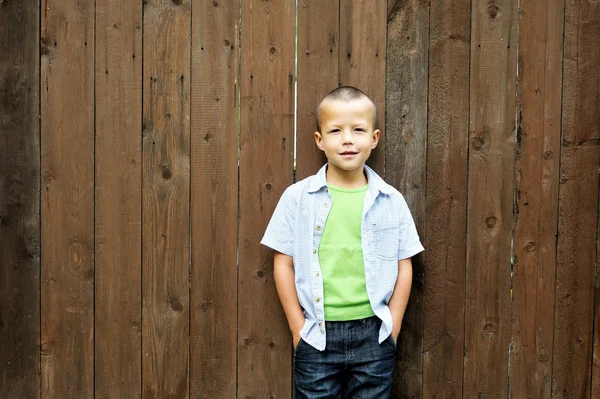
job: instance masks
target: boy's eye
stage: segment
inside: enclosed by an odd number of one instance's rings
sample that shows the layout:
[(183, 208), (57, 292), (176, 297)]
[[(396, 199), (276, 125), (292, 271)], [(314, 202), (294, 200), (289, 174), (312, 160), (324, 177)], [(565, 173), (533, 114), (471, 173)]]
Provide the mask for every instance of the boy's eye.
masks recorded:
[(329, 132), (332, 133), (337, 133), (341, 130), (339, 129), (333, 129)]

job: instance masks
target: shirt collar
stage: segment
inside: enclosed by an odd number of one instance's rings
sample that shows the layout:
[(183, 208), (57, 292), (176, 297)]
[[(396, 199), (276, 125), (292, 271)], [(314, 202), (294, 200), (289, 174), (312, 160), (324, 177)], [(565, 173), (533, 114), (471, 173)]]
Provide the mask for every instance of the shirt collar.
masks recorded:
[[(369, 166), (365, 165), (364, 167), (366, 172), (369, 187), (369, 191), (378, 191), (384, 194), (390, 194), (394, 192), (394, 188), (387, 184), (376, 172), (372, 170)], [(327, 163), (317, 172), (317, 174), (312, 177), (308, 187), (308, 193), (314, 193), (327, 186), (326, 175)]]

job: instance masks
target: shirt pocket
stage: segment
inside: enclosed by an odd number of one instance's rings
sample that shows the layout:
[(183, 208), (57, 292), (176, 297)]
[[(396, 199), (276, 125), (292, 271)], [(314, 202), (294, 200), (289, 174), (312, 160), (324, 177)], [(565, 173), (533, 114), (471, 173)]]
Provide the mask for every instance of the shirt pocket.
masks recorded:
[(376, 258), (389, 261), (392, 260), (397, 260), (399, 245), (399, 237), (400, 229), (398, 225), (393, 223), (388, 222), (375, 225), (373, 225), (373, 233), (372, 252)]

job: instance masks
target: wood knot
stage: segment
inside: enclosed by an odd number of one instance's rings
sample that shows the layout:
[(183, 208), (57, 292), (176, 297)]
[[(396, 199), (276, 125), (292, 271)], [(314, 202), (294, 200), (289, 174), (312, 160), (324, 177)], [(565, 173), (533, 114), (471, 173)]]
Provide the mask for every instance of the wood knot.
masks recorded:
[(182, 4), (182, 0), (172, 0), (172, 3), (175, 5), (180, 5)]
[(535, 243), (533, 242), (529, 242), (527, 243), (525, 248), (527, 252), (532, 252), (535, 248)]
[(546, 150), (544, 153), (544, 158), (547, 159), (551, 159), (553, 155), (552, 151), (550, 150)]
[(172, 310), (178, 313), (183, 311), (183, 307), (182, 303), (178, 300), (176, 299), (172, 299), (170, 305)]
[(498, 4), (494, 1), (490, 1), (490, 2), (487, 7), (488, 15), (490, 19), (495, 20), (500, 12), (500, 8)]
[(206, 300), (202, 302), (201, 306), (201, 310), (205, 312), (209, 310), (212, 305), (211, 302), (212, 301)]
[(277, 50), (276, 51), (276, 47), (272, 46), (273, 47), (270, 47), (269, 51), (271, 55), (274, 55), (275, 54)]
[(472, 148), (477, 151), (481, 150), (482, 147), (484, 143), (484, 141), (482, 137), (476, 136), (478, 137), (474, 137), (471, 142), (472, 144)]
[(488, 228), (493, 228), (495, 227), (497, 222), (497, 218), (495, 216), (491, 216), (486, 219), (486, 224)]
[(171, 169), (167, 166), (163, 166), (161, 172), (162, 176), (165, 180), (169, 180), (172, 176), (172, 174)]
[(266, 183), (265, 185), (265, 189), (269, 191), (270, 189), (271, 191), (272, 187), (271, 183)]
[(497, 330), (496, 326), (492, 323), (486, 323), (484, 327), (484, 330), (486, 334), (490, 335), (495, 334)]

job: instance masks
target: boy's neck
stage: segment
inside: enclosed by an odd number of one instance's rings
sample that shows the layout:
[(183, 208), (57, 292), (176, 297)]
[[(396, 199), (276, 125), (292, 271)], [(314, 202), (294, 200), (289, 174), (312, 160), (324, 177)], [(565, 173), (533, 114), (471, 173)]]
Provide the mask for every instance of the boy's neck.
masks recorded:
[(365, 171), (364, 167), (356, 170), (351, 171), (347, 171), (343, 170), (333, 167), (328, 166), (326, 172), (326, 179), (327, 183), (337, 187), (346, 188), (357, 188), (365, 186), (368, 182)]

